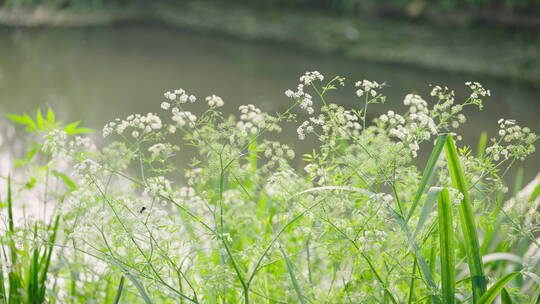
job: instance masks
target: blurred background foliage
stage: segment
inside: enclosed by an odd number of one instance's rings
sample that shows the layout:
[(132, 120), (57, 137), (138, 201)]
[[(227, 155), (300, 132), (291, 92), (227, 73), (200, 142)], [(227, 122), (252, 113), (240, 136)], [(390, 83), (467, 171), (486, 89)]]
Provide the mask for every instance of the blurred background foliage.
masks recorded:
[[(388, 0), (384, 1), (374, 0), (206, 0), (209, 1), (236, 2), (265, 7), (271, 6), (305, 8), (328, 11), (336, 14), (352, 16), (366, 14), (378, 14), (401, 15), (412, 18), (416, 18), (428, 12), (469, 14), (481, 14), (488, 13), (492, 15), (509, 14), (537, 15), (540, 11), (540, 1), (536, 0), (411, 0)], [(13, 8), (28, 8), (40, 6), (46, 6), (56, 8), (87, 9), (97, 9), (110, 6), (123, 6), (127, 5), (142, 6), (154, 5), (158, 3), (167, 3), (184, 2), (176, 0), (154, 0), (150, 1), (136, 0), (0, 0), (0, 5)]]

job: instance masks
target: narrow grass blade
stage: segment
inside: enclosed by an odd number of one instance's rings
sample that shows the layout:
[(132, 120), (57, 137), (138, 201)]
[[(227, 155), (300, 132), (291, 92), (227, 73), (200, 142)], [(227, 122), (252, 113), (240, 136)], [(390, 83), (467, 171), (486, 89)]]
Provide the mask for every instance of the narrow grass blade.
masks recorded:
[(411, 276), (411, 280), (409, 284), (409, 291), (407, 304), (411, 304), (414, 299), (414, 290), (415, 277), (416, 273), (417, 261), (416, 256), (414, 259), (412, 272)]
[(477, 158), (482, 158), (484, 154), (488, 139), (487, 134), (487, 132), (483, 131), (480, 136), (480, 137), (477, 148)]
[(519, 272), (513, 272), (506, 275), (501, 278), (490, 288), (485, 293), (479, 300), (478, 304), (491, 304), (494, 299), (500, 294), (502, 290), (506, 285), (507, 284), (519, 274)]
[(464, 174), (461, 167), (457, 150), (452, 136), (449, 136), (446, 141), (446, 152), (448, 167), (454, 187), (463, 194), (463, 199), (459, 207), (459, 216), (466, 248), (468, 263), (471, 275), (473, 294), (473, 303), (478, 303), (478, 301), (486, 291), (487, 284), (484, 272), (483, 264), (481, 258), (478, 238), (474, 218), (473, 211)]
[[(12, 198), (11, 179), (8, 175), (7, 203), (8, 211), (8, 244), (10, 255), (11, 261), (11, 265), (17, 265), (17, 249), (15, 243), (13, 239), (14, 229), (13, 202)], [(23, 301), (22, 296), (20, 292), (21, 281), (20, 277), (17, 272), (18, 271), (12, 267), (9, 271), (8, 275), (9, 285), (9, 293), (8, 297), (10, 303), (14, 302)]]
[(381, 277), (376, 270), (368, 256), (363, 252), (361, 252), (361, 256), (365, 259), (368, 264), (368, 265), (373, 273), (376, 277), (379, 282), (383, 285), (385, 295), (388, 295), (389, 299), (391, 300), (393, 304), (397, 304), (397, 302), (395, 298), (389, 290), (386, 283), (383, 281)]
[(531, 194), (530, 198), (529, 198), (528, 202), (533, 202), (540, 194), (540, 184), (538, 184), (534, 189)]
[(280, 248), (280, 249), (285, 260), (287, 269), (296, 294), (298, 298), (300, 303), (305, 304), (306, 304), (305, 298), (304, 297), (301, 291), (301, 289), (297, 279), (296, 278), (293, 267), (293, 263), (282, 248)]
[[(28, 283), (26, 293), (27, 291), (27, 303), (36, 303), (38, 299), (38, 288), (37, 283), (38, 285), (39, 269), (39, 249), (37, 245), (35, 245), (32, 254), (32, 259), (28, 275)], [(34, 226), (34, 240), (38, 239), (37, 232), (37, 222)]]
[(113, 258), (110, 257), (106, 255), (102, 254), (103, 258), (121, 269), (125, 277), (126, 276), (137, 289), (139, 293), (143, 299), (145, 304), (153, 304), (153, 302), (147, 292), (143, 285), (137, 278), (137, 277), (130, 273), (130, 271), (123, 266), (123, 265)]
[[(433, 277), (431, 269), (427, 263), (415, 239), (412, 238), (412, 234), (409, 230), (407, 225), (401, 216), (395, 212), (392, 212), (394, 218), (398, 223), (405, 234), (409, 242), (409, 246), (411, 247), (414, 254), (417, 260), (417, 263), (421, 271), (427, 285), (432, 291), (436, 291), (437, 287)], [(432, 295), (431, 298), (432, 303), (439, 303), (439, 299), (434, 295)]]
[(414, 212), (425, 189), (435, 170), (436, 163), (447, 141), (449, 134), (440, 134), (438, 137), (436, 142), (423, 173), (421, 180), (414, 197), (413, 202), (404, 223), (407, 223), (414, 213)]
[(503, 288), (501, 292), (501, 304), (512, 304), (513, 302), (509, 294), (505, 288)]
[(454, 250), (454, 246), (453, 244), (454, 240), (452, 214), (452, 205), (449, 193), (447, 189), (443, 189), (439, 197), (438, 211), (439, 227), (441, 275), (442, 287), (442, 302), (446, 304), (455, 304), (455, 273)]
[(118, 304), (120, 300), (123, 290), (125, 278), (123, 275), (120, 280), (116, 295), (113, 303), (116, 304)]
[(45, 251), (43, 255), (40, 263), (41, 269), (41, 273), (39, 281), (39, 300), (44, 303), (45, 299), (46, 285), (47, 275), (49, 270), (52, 254), (54, 248), (60, 220), (60, 216), (57, 216), (55, 220), (54, 224), (52, 228), (52, 233), (45, 247)]
[(443, 188), (439, 187), (431, 187), (428, 191), (418, 222), (414, 232), (411, 238), (415, 239), (422, 229), (429, 215), (432, 211), (435, 204)]
[(524, 172), (523, 167), (519, 167), (516, 173), (513, 190), (513, 197), (516, 198), (519, 192), (522, 188), (523, 184), (523, 180)]

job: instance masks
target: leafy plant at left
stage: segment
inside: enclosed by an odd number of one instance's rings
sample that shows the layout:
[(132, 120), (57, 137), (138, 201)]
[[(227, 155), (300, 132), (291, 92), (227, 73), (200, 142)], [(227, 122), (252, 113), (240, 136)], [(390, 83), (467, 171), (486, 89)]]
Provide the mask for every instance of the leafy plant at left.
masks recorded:
[[(58, 267), (52, 266), (55, 262), (55, 257), (61, 254), (58, 249), (61, 244), (58, 240), (61, 236), (61, 206), (65, 198), (78, 187), (52, 159), (50, 151), (37, 139), (27, 144), (27, 150), (24, 157), (15, 161), (13, 171), (6, 177), (1, 177), (5, 182), (4, 191), (0, 192), (0, 216), (2, 223), (0, 238), (0, 304), (23, 303), (35, 304), (51, 302), (55, 284), (51, 284), (52, 277), (59, 271)], [(49, 108), (44, 115), (39, 108), (33, 118), (26, 113), (19, 115), (12, 114), (6, 115), (9, 119), (23, 126), (25, 131), (41, 137), (54, 130), (61, 130), (69, 136), (88, 133), (93, 133), (92, 129), (80, 127), (80, 121), (64, 124), (57, 120), (54, 111)], [(35, 192), (44, 194), (37, 197), (26, 192)], [(37, 211), (41, 203), (43, 214)]]

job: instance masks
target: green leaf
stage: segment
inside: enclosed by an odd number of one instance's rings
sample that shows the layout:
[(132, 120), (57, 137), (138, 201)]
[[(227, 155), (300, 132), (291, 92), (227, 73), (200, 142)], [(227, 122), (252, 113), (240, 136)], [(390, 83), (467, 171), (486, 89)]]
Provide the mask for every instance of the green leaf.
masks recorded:
[(405, 220), (406, 224), (412, 216), (428, 183), (432, 177), (436, 167), (436, 163), (450, 134), (440, 134), (438, 137), (436, 142), (423, 173), (420, 183), (418, 187), (412, 203), (411, 208)]
[(80, 121), (76, 121), (74, 122), (69, 124), (65, 126), (63, 130), (67, 133), (71, 135), (73, 135), (74, 130), (77, 128), (80, 123)]
[(120, 280), (119, 284), (115, 298), (114, 302), (112, 303), (117, 304), (118, 304), (120, 300), (122, 293), (124, 285), (125, 278), (123, 275)]
[(37, 128), (35, 123), (29, 115), (25, 113), (22, 114), (24, 115), (18, 115), (8, 114), (7, 117), (13, 121), (22, 125), (26, 126), (26, 131), (33, 131)]
[(478, 301), (486, 291), (487, 283), (482, 262), (473, 211), (464, 174), (463, 173), (455, 144), (451, 134), (447, 139), (445, 147), (448, 166), (454, 188), (461, 192), (463, 196), (463, 200), (459, 206), (459, 217), (464, 239), (467, 256), (467, 260), (471, 274), (473, 295), (473, 303), (478, 303)]
[(500, 294), (502, 290), (506, 285), (507, 284), (519, 274), (521, 274), (518, 272), (513, 272), (506, 275), (501, 278), (491, 286), (479, 300), (478, 304), (491, 304), (494, 299)]
[(530, 198), (529, 198), (528, 202), (531, 202), (535, 200), (540, 194), (540, 182), (534, 189), (531, 194)]
[(140, 282), (136, 276), (135, 276), (127, 269), (117, 260), (103, 253), (100, 254), (107, 260), (113, 264), (121, 269), (124, 275), (125, 276), (131, 281), (136, 288), (146, 304), (153, 304), (153, 302), (149, 296), (141, 282)]
[(503, 288), (501, 294), (501, 304), (512, 304), (513, 302), (509, 294), (505, 288)]
[(452, 205), (449, 193), (447, 189), (443, 189), (439, 197), (438, 211), (439, 227), (440, 251), (440, 255), (442, 290), (442, 299), (444, 304), (455, 304), (455, 272), (454, 249), (454, 244), (453, 246), (454, 239), (452, 213)]
[(80, 121), (76, 121), (67, 125), (64, 127), (64, 131), (70, 135), (93, 133), (94, 131), (93, 129), (89, 128), (82, 127), (78, 127), (80, 123)]
[(488, 138), (487, 136), (487, 132), (483, 131), (480, 136), (480, 137), (477, 148), (477, 158), (482, 158), (484, 154), (487, 143)]
[(44, 129), (44, 122), (42, 114), (40, 109), (38, 109), (36, 115), (36, 122), (37, 128), (39, 131), (43, 131)]
[(76, 190), (77, 189), (77, 185), (67, 176), (59, 171), (53, 170), (52, 173), (53, 175), (62, 179), (66, 185), (72, 189), (72, 190)]
[(300, 286), (296, 278), (294, 271), (294, 267), (292, 262), (285, 252), (281, 247), (280, 249), (281, 251), (285, 260), (287, 269), (294, 289), (298, 298), (300, 303), (305, 304), (306, 304), (306, 302), (302, 293), (301, 290)]
[(47, 113), (47, 121), (51, 124), (53, 124), (55, 121), (55, 116), (54, 111), (50, 108), (48, 108)]
[(422, 229), (429, 215), (432, 211), (435, 204), (443, 188), (439, 187), (431, 187), (428, 191), (418, 222), (414, 232), (411, 238), (415, 239)]

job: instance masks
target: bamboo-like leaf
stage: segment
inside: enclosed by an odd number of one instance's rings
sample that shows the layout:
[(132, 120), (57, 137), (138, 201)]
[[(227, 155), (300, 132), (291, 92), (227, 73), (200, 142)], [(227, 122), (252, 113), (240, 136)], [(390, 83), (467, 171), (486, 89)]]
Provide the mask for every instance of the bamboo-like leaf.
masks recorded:
[(506, 285), (507, 284), (519, 274), (519, 272), (513, 272), (506, 275), (501, 278), (491, 286), (479, 300), (478, 303), (481, 304), (491, 304), (494, 299), (500, 294), (502, 290)]
[(37, 128), (39, 131), (43, 131), (44, 129), (44, 121), (43, 116), (40, 109), (38, 109), (36, 115), (36, 122)]
[(15, 122), (26, 126), (26, 131), (35, 131), (36, 127), (36, 125), (32, 118), (27, 114), (23, 112), (23, 115), (19, 115), (9, 114), (6, 116), (10, 119)]
[(55, 121), (55, 116), (54, 111), (50, 108), (48, 108), (47, 112), (46, 116), (47, 114), (47, 120), (49, 124), (53, 124)]
[(441, 277), (442, 283), (442, 301), (446, 304), (455, 304), (455, 274), (454, 249), (453, 241), (454, 242), (452, 211), (452, 205), (449, 193), (447, 189), (443, 189), (440, 194), (439, 198), (438, 211), (439, 226), (440, 248)]
[(300, 303), (305, 304), (306, 304), (305, 298), (304, 297), (301, 291), (301, 289), (295, 274), (294, 271), (293, 264), (289, 257), (287, 255), (285, 251), (281, 248), (280, 249), (281, 251), (283, 256), (286, 263), (286, 265), (293, 287), (298, 298)]
[(473, 211), (464, 174), (461, 167), (457, 150), (452, 136), (448, 136), (445, 147), (448, 165), (449, 170), (454, 188), (461, 192), (463, 196), (463, 200), (459, 206), (459, 216), (467, 255), (467, 259), (471, 275), (473, 295), (473, 303), (478, 303), (479, 300), (486, 291), (487, 284), (484, 272), (483, 264), (481, 258), (479, 245)]
[(434, 173), (437, 161), (449, 136), (448, 134), (440, 134), (438, 137), (436, 142), (423, 173), (420, 183), (415, 194), (411, 208), (405, 220), (406, 224), (412, 216), (428, 183)]

